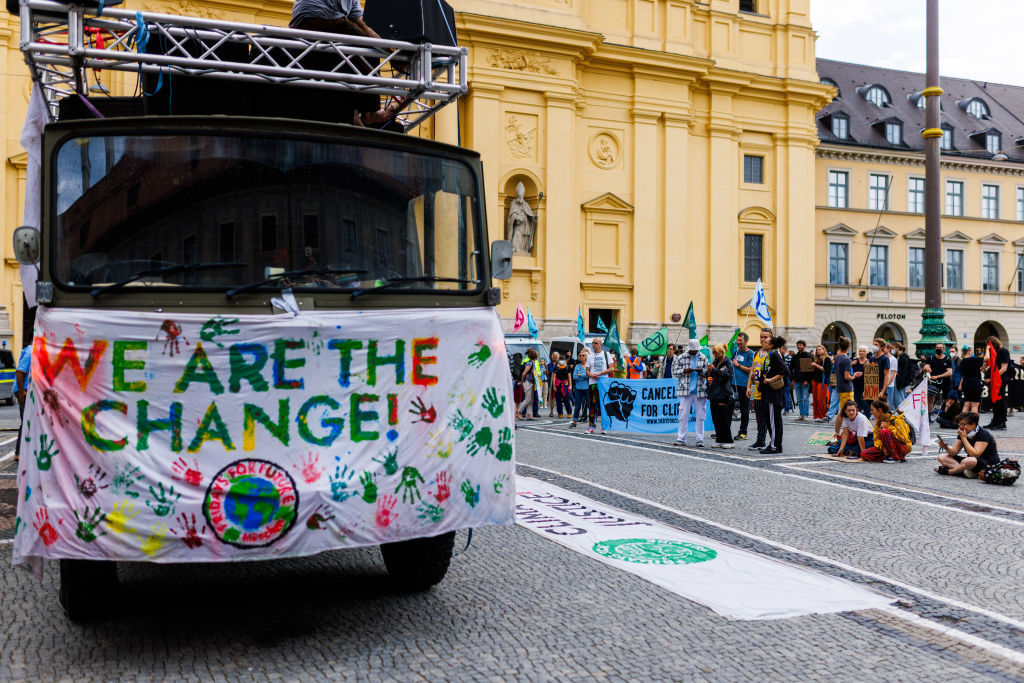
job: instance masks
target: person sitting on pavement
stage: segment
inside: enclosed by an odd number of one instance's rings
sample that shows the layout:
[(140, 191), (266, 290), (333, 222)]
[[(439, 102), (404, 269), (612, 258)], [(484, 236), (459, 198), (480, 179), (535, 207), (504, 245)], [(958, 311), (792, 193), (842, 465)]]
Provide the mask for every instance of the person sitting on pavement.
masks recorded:
[(859, 411), (857, 401), (848, 399), (844, 404), (842, 414), (841, 433), (836, 435), (839, 442), (828, 447), (829, 454), (837, 454), (853, 459), (860, 459), (863, 451), (873, 446), (872, 426), (869, 420)]
[[(936, 473), (944, 475), (962, 475), (968, 478), (976, 478), (984, 469), (1000, 462), (995, 439), (988, 429), (979, 427), (979, 417), (977, 413), (963, 413), (957, 416), (958, 429), (956, 442), (950, 446), (940, 437), (938, 441), (940, 448), (938, 459), (939, 464), (935, 468)], [(962, 449), (967, 455), (958, 455)]]
[(956, 421), (957, 416), (964, 412), (973, 412), (964, 410), (963, 406), (968, 404), (963, 404), (958, 400), (959, 396), (956, 390), (952, 390), (947, 398), (942, 407), (939, 414), (936, 418), (936, 423), (941, 427), (947, 429), (958, 429)]
[(898, 461), (904, 461), (912, 446), (910, 439), (910, 429), (903, 415), (898, 413), (894, 415), (887, 401), (879, 399), (872, 402), (872, 414), (875, 419), (875, 423), (873, 431), (873, 445), (861, 451), (861, 458), (866, 461), (875, 462), (882, 462), (889, 458)]

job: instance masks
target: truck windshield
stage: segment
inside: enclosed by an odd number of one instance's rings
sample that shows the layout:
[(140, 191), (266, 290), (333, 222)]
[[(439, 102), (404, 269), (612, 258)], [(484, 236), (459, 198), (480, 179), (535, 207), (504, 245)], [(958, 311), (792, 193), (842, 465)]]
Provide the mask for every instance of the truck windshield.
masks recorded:
[(391, 289), (454, 294), (480, 291), (477, 182), (469, 164), (428, 154), (342, 142), (232, 135), (145, 134), (78, 137), (67, 140), (57, 149), (54, 185), (56, 192), (53, 270), (61, 287), (98, 289), (115, 283), (122, 294), (141, 287), (235, 291), (286, 286), (332, 290), (364, 289), (386, 285)]

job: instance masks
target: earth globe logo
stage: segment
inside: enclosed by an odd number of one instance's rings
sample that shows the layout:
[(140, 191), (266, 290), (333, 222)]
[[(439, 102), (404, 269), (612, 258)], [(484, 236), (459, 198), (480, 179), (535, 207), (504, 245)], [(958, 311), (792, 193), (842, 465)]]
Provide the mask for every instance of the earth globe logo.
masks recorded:
[(224, 542), (241, 548), (264, 547), (281, 539), (292, 527), (297, 516), (298, 496), (294, 481), (286, 471), (276, 464), (265, 460), (247, 459), (231, 463), (215, 475), (208, 489), (204, 505), (204, 513), (215, 535)]

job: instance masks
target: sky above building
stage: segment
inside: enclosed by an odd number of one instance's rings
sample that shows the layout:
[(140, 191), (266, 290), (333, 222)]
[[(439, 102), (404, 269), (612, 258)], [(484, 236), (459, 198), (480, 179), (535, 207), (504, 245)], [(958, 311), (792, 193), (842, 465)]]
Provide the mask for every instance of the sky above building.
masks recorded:
[[(817, 57), (924, 73), (926, 0), (811, 0), (811, 21), (819, 36), (816, 47)], [(1024, 0), (940, 0), (940, 68), (942, 75), (991, 82), (1024, 86), (1024, 67), (1018, 55), (1019, 47), (1014, 34), (1024, 22)]]

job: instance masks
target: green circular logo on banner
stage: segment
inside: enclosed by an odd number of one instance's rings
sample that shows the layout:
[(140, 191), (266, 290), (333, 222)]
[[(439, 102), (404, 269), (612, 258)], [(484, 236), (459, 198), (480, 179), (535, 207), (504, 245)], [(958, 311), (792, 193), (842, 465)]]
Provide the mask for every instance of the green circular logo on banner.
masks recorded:
[(715, 550), (702, 546), (683, 542), (641, 538), (600, 541), (593, 546), (594, 552), (605, 557), (634, 563), (667, 565), (672, 564), (690, 564), (703, 562), (714, 559), (718, 555)]

